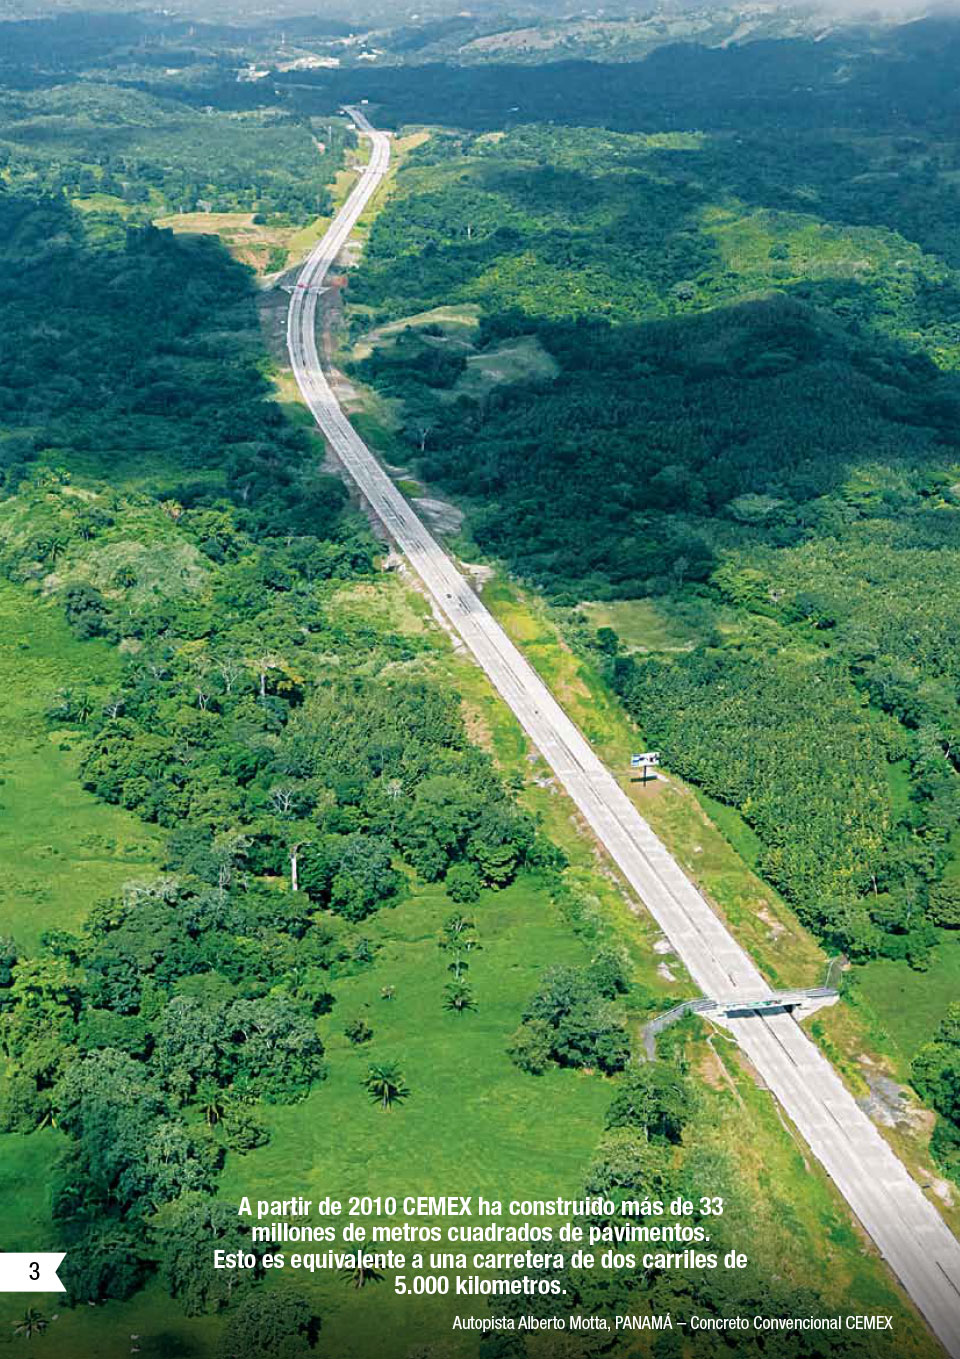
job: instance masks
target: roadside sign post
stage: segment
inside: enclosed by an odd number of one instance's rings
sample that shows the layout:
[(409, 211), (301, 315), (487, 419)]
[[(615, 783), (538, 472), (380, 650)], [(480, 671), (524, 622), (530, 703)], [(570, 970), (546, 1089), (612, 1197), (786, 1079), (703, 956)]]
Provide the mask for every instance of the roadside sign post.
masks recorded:
[(642, 772), (642, 783), (645, 785), (648, 780), (648, 771), (660, 765), (660, 752), (648, 752), (646, 753), (631, 755), (631, 769), (640, 769)]

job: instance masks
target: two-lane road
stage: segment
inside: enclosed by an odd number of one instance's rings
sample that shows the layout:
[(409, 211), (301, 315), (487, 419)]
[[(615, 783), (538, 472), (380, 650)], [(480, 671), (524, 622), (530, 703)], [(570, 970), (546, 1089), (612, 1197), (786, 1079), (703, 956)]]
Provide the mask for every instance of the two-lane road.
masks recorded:
[[(373, 129), (360, 109), (347, 110), (371, 145), (371, 157), (350, 197), (303, 268), (288, 311), (288, 349), (298, 384), (326, 439), (421, 580), (522, 725), (615, 863), (663, 930), (703, 993), (718, 1000), (741, 996), (755, 1000), (772, 994), (760, 972), (641, 816), (582, 735), (388, 477), (343, 413), (322, 369), (316, 341), (317, 291), (390, 167), (390, 136)], [(960, 1359), (960, 1247), (937, 1212), (817, 1049), (790, 1015), (779, 1013), (729, 1021), (736, 1039), (835, 1183), (948, 1352)]]

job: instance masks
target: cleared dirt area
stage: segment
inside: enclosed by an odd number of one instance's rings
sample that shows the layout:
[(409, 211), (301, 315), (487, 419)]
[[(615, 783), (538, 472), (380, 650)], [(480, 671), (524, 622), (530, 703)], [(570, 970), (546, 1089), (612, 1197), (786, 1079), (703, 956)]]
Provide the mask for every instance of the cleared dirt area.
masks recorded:
[(157, 219), (156, 226), (182, 234), (219, 236), (232, 255), (261, 274), (278, 271), (285, 267), (289, 242), (296, 230), (256, 224), (252, 213), (214, 213), (197, 212), (177, 214)]

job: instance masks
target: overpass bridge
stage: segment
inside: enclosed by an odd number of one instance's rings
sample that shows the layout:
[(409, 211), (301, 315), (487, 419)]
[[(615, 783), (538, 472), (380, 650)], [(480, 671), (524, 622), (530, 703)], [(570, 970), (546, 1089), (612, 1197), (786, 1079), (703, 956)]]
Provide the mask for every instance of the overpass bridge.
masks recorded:
[(700, 1014), (721, 1025), (728, 1019), (747, 1019), (772, 1013), (787, 1013), (801, 1019), (823, 1007), (834, 1004), (839, 997), (839, 990), (823, 986), (810, 988), (795, 988), (752, 996), (739, 994), (725, 998), (701, 998), (684, 1001), (658, 1016), (644, 1027), (643, 1034), (644, 1049), (649, 1060), (654, 1060), (656, 1055), (656, 1038), (663, 1031), (689, 1014)]

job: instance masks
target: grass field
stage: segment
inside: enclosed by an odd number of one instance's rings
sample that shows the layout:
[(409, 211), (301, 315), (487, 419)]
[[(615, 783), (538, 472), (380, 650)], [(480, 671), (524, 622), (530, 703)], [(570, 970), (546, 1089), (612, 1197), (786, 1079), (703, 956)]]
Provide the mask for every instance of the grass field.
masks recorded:
[[(380, 949), (374, 969), (337, 985), (338, 1002), (330, 1027), (331, 1076), (304, 1107), (273, 1111), (274, 1143), (228, 1169), (222, 1193), (278, 1197), (302, 1189), (307, 1195), (481, 1193), (489, 1198), (542, 1197), (576, 1191), (598, 1135), (612, 1086), (604, 1077), (555, 1070), (539, 1078), (526, 1076), (511, 1065), (504, 1048), (546, 964), (586, 962), (590, 951), (568, 931), (549, 899), (525, 882), (499, 893), (488, 893), (470, 912), (482, 941), (481, 951), (472, 955), (469, 977), (479, 1005), (477, 1013), (458, 1017), (441, 1010), (447, 959), (436, 943), (442, 923), (453, 907), (439, 889), (426, 889), (395, 911), (380, 912), (368, 932)], [(358, 1359), (372, 1354), (378, 1334), (390, 1333), (393, 1353), (404, 1355), (424, 1334), (424, 1306), (419, 1300), (395, 1298), (387, 1281), (356, 1296), (341, 1280), (327, 1279), (318, 1290), (318, 1307), (325, 1319), (324, 1336), (329, 1352)], [(386, 1112), (373, 1105), (360, 1085), (371, 1059), (397, 1059), (412, 1093), (404, 1106)], [(375, 1031), (371, 1043), (353, 1048), (341, 1034), (344, 1022), (361, 1014)], [(380, 997), (384, 985), (396, 988), (392, 1000)]]
[(462, 395), (475, 400), (495, 387), (522, 382), (529, 383), (552, 380), (560, 373), (556, 362), (535, 337), (521, 337), (514, 340), (506, 341), (467, 357), (467, 368), (453, 389), (451, 395), (453, 400)]
[[(0, 580), (0, 670), (4, 695), (0, 775), (0, 933), (12, 935), (24, 949), (34, 949), (44, 930), (78, 928), (94, 903), (117, 892), (125, 881), (155, 873), (160, 849), (157, 833), (130, 814), (101, 802), (82, 790), (77, 775), (79, 752), (70, 730), (50, 731), (44, 713), (65, 683), (104, 698), (120, 670), (115, 650), (101, 643), (76, 641), (58, 609)], [(50, 1216), (49, 1185), (51, 1167), (60, 1145), (59, 1135), (48, 1128), (30, 1136), (0, 1135), (0, 1203), (16, 1208), (4, 1217), (3, 1243), (6, 1251), (57, 1247)], [(123, 1313), (124, 1345), (118, 1328), (114, 1349), (100, 1345), (100, 1310), (68, 1313), (43, 1337), (16, 1344), (10, 1330), (25, 1308), (22, 1298), (6, 1298), (0, 1316), (0, 1332), (11, 1353), (56, 1354), (71, 1359), (96, 1351), (105, 1357), (129, 1353), (132, 1316)], [(40, 1302), (46, 1316), (57, 1310), (46, 1296)]]
[(695, 641), (696, 633), (687, 627), (657, 601), (650, 599), (586, 602), (579, 605), (578, 612), (585, 616), (590, 626), (596, 629), (607, 627), (615, 630), (628, 651), (675, 650), (684, 649)]
[[(526, 881), (499, 893), (489, 893), (471, 910), (483, 948), (471, 956), (470, 978), (479, 1006), (477, 1013), (458, 1017), (442, 1011), (447, 959), (436, 943), (444, 920), (455, 908), (439, 888), (422, 889), (396, 909), (380, 912), (364, 929), (379, 951), (373, 968), (336, 983), (337, 1005), (324, 1026), (331, 1076), (300, 1106), (264, 1109), (274, 1137), (268, 1147), (229, 1162), (219, 1192), (232, 1203), (245, 1193), (254, 1198), (370, 1194), (484, 1193), (487, 1197), (544, 1196), (577, 1191), (598, 1136), (613, 1084), (603, 1077), (555, 1070), (537, 1079), (523, 1074), (509, 1061), (504, 1048), (545, 965), (589, 961), (590, 947), (573, 935), (547, 897)], [(315, 1284), (307, 1277), (296, 1281), (324, 1317), (324, 1353), (367, 1359), (377, 1333), (389, 1327), (400, 1356), (422, 1339), (424, 1318), (419, 1301), (396, 1298), (387, 1282), (358, 1293), (337, 1277)], [(156, 1290), (125, 1308), (96, 1309), (98, 1351), (106, 1358), (129, 1352), (129, 1331), (140, 1332), (141, 1353), (206, 1355), (211, 1327), (179, 1317), (177, 1307)], [(59, 1138), (50, 1133), (0, 1140), (0, 1187), (25, 1205), (23, 1239), (51, 1238), (44, 1181)], [(411, 1091), (409, 1102), (386, 1113), (373, 1105), (360, 1084), (371, 1060), (398, 1059)], [(86, 1308), (65, 1315), (28, 1352), (80, 1357), (90, 1324)], [(375, 1031), (371, 1043), (354, 1048), (341, 1033), (346, 1021), (362, 1014)], [(395, 988), (392, 1000), (380, 997), (383, 986)], [(166, 1349), (153, 1348), (162, 1333)]]
[[(590, 955), (545, 895), (528, 881), (483, 897), (472, 910), (483, 948), (472, 956), (470, 977), (479, 1005), (477, 1013), (456, 1017), (441, 1009), (446, 958), (435, 942), (450, 905), (439, 888), (427, 888), (370, 921), (366, 931), (378, 950), (373, 968), (336, 982), (337, 1005), (324, 1026), (331, 1074), (303, 1105), (266, 1110), (273, 1142), (248, 1157), (230, 1159), (220, 1186), (225, 1199), (364, 1194), (481, 1193), (490, 1198), (575, 1195), (598, 1136), (613, 1083), (596, 1074), (554, 1071), (535, 1079), (512, 1067), (503, 1048), (546, 962), (579, 963)], [(876, 1256), (855, 1231), (830, 1183), (790, 1133), (727, 1039), (694, 1025), (686, 1046), (704, 1101), (691, 1153), (694, 1173), (724, 1194), (745, 1247), (769, 1277), (787, 1284), (810, 1283), (838, 1305), (895, 1312), (901, 1355), (930, 1353)], [(397, 1298), (388, 1279), (358, 1292), (344, 1278), (287, 1273), (269, 1286), (294, 1287), (308, 1296), (323, 1321), (323, 1352), (349, 1359), (368, 1359), (389, 1334), (389, 1355), (413, 1355), (427, 1334), (445, 1336), (450, 1310), (474, 1311), (474, 1300)], [(102, 1359), (128, 1354), (132, 1332), (144, 1355), (206, 1359), (215, 1352), (217, 1324), (211, 1318), (185, 1319), (155, 1284), (129, 1304), (63, 1312), (47, 1334), (10, 1352), (80, 1359), (94, 1340)], [(59, 1137), (50, 1131), (30, 1137), (0, 1139), (0, 1191), (21, 1204), (18, 1244), (51, 1243), (45, 1182)], [(398, 1060), (411, 1092), (407, 1102), (387, 1112), (372, 1105), (360, 1083), (370, 1060)], [(371, 1043), (353, 1048), (341, 1032), (346, 1021), (362, 1014), (374, 1030)], [(468, 1335), (441, 1342), (444, 1356), (475, 1355), (476, 1339)], [(22, 1309), (9, 1303), (2, 1314), (14, 1320)], [(383, 986), (395, 988), (391, 1000), (382, 997)]]
[(923, 1041), (929, 1041), (950, 1004), (960, 999), (960, 940), (952, 937), (945, 940), (934, 953), (930, 967), (924, 972), (913, 971), (905, 964), (891, 960), (877, 959), (857, 969), (860, 993), (864, 1004), (882, 1025), (888, 1037), (890, 1050), (903, 1077), (907, 1078), (910, 1061)]
[(286, 228), (255, 223), (254, 213), (232, 212), (194, 212), (174, 214), (157, 218), (155, 225), (183, 235), (217, 235), (235, 258), (254, 269), (259, 274), (275, 273), (285, 268), (289, 243), (294, 236), (303, 233), (303, 228)]
[(425, 312), (414, 314), (378, 327), (362, 335), (355, 344), (352, 353), (352, 358), (357, 361), (367, 358), (375, 347), (387, 342), (408, 329), (418, 330), (428, 326), (441, 328), (446, 335), (468, 343), (479, 326), (479, 307), (471, 304), (439, 307)]
[[(221, 1186), (225, 1197), (358, 1192), (454, 1192), (533, 1196), (576, 1191), (600, 1132), (612, 1084), (601, 1076), (557, 1071), (535, 1079), (513, 1067), (504, 1049), (545, 966), (588, 961), (600, 938), (623, 937), (640, 979), (670, 996), (672, 989), (657, 976), (644, 925), (630, 914), (615, 887), (598, 870), (589, 847), (565, 825), (587, 911), (575, 930), (543, 890), (526, 880), (501, 893), (488, 893), (473, 909), (483, 948), (471, 957), (471, 980), (480, 1009), (461, 1018), (442, 1010), (447, 958), (436, 944), (443, 920), (456, 908), (437, 887), (416, 891), (409, 901), (372, 919), (366, 931), (379, 950), (372, 969), (334, 983), (339, 1002), (324, 1027), (331, 1077), (301, 1106), (267, 1110), (274, 1131), (271, 1144), (248, 1158), (230, 1161)], [(30, 942), (52, 923), (76, 928), (94, 900), (147, 869), (156, 840), (147, 827), (82, 793), (76, 780), (76, 753), (50, 741), (42, 714), (64, 679), (106, 691), (119, 663), (108, 647), (73, 641), (58, 613), (10, 585), (0, 589), (8, 685), (23, 743), (7, 758), (26, 773), (17, 782), (18, 833), (26, 851), (4, 853), (16, 892), (11, 898), (17, 929)], [(465, 700), (474, 736), (495, 748), (506, 772), (527, 776), (533, 801), (550, 817), (560, 799), (537, 782), (524, 742), (475, 669), (453, 655), (420, 594), (394, 573), (336, 590), (328, 603), (334, 617), (364, 621), (430, 642), (415, 664), (477, 687)], [(81, 1359), (94, 1343), (104, 1359), (128, 1353), (133, 1332), (144, 1355), (207, 1356), (215, 1351), (216, 1322), (185, 1319), (156, 1283), (127, 1305), (64, 1310), (46, 1334), (10, 1351)], [(9, 1248), (55, 1247), (48, 1187), (60, 1135), (50, 1130), (31, 1136), (0, 1137), (0, 1197), (18, 1205)], [(314, 1290), (333, 1353), (366, 1356), (385, 1314), (408, 1350), (422, 1334), (423, 1310), (388, 1293), (388, 1283), (359, 1294), (336, 1278)], [(31, 835), (38, 834), (55, 849), (68, 881), (84, 880), (85, 891), (51, 897), (49, 917), (18, 909), (31, 868)], [(412, 1092), (408, 1105), (386, 1114), (372, 1106), (359, 1082), (374, 1057), (399, 1059)], [(354, 1049), (341, 1033), (346, 1021), (363, 1013), (375, 1031), (372, 1044)], [(76, 846), (96, 832), (119, 847), (92, 865)], [(18, 1298), (0, 1310), (0, 1334), (24, 1311)], [(51, 804), (58, 808), (55, 824), (43, 812)], [(381, 999), (384, 986), (394, 987), (393, 999)]]
[[(483, 947), (470, 964), (479, 1011), (459, 1019), (441, 1010), (447, 960), (436, 944), (442, 921), (455, 908), (438, 888), (427, 889), (370, 921), (368, 933), (380, 950), (372, 970), (336, 983), (338, 1003), (325, 1030), (332, 1074), (304, 1105), (270, 1111), (274, 1141), (248, 1159), (231, 1161), (221, 1187), (225, 1196), (374, 1192), (482, 1192), (491, 1197), (576, 1191), (599, 1133), (612, 1085), (600, 1076), (554, 1071), (538, 1079), (521, 1074), (508, 1060), (504, 1047), (546, 965), (587, 961), (601, 931), (633, 933), (627, 944), (645, 981), (670, 991), (657, 977), (642, 929), (613, 887), (597, 870), (588, 847), (567, 829), (567, 838), (581, 849), (576, 875), (598, 915), (577, 934), (546, 895), (528, 882), (486, 896), (474, 910)], [(212, 1354), (215, 1324), (184, 1319), (156, 1285), (128, 1305), (66, 1311), (45, 1335), (30, 1342), (29, 1354), (86, 1355), (94, 1334), (104, 1359), (128, 1352), (130, 1331), (139, 1334), (141, 1353), (171, 1356)], [(423, 667), (447, 666), (452, 679), (467, 679), (486, 690), (476, 670), (453, 657), (419, 594), (393, 574), (374, 583), (340, 588), (329, 601), (331, 613), (432, 640)], [(359, 1295), (337, 1279), (316, 1289), (316, 1302), (336, 1354), (364, 1356), (385, 1313), (408, 1349), (422, 1333), (423, 1311), (387, 1293), (388, 1284)], [(60, 1138), (49, 1131), (35, 1136), (0, 1138), (0, 1193), (18, 1205), (17, 1243), (54, 1245), (47, 1183)], [(117, 662), (107, 649), (73, 642), (57, 615), (28, 600), (25, 624), (35, 649), (42, 637), (48, 665), (40, 677), (23, 672), (38, 715), (64, 672), (78, 679), (100, 669), (105, 683)], [(465, 699), (476, 737), (487, 732), (507, 770), (530, 772), (532, 794), (548, 811), (558, 799), (538, 784), (508, 715), (487, 691)], [(386, 1114), (371, 1105), (359, 1082), (373, 1056), (399, 1059), (413, 1094), (406, 1106)], [(48, 771), (58, 797), (74, 800), (94, 817), (127, 824), (128, 818), (79, 792), (66, 752), (58, 752), (63, 764)], [(371, 1045), (354, 1049), (342, 1035), (343, 1024), (358, 1013), (366, 1015), (375, 1032)], [(23, 618), (24, 597), (8, 586), (4, 601)], [(77, 897), (69, 924), (78, 924), (91, 900)], [(14, 1322), (22, 1309), (11, 1303), (2, 1313)], [(141, 841), (151, 839), (138, 822), (129, 823)], [(384, 985), (396, 988), (391, 1001), (380, 998)]]
[(3, 747), (0, 753), (0, 932), (11, 934), (26, 947), (33, 947), (44, 929), (76, 929), (96, 900), (116, 892), (124, 881), (151, 872), (156, 864), (157, 835), (132, 815), (101, 803), (81, 789), (77, 776), (78, 751), (70, 730), (51, 731), (43, 715), (65, 684), (104, 697), (120, 668), (115, 651), (104, 644), (74, 640), (59, 610), (41, 603), (16, 587), (0, 581), (0, 674), (4, 678)]

